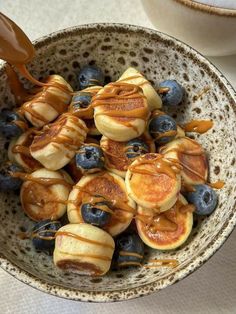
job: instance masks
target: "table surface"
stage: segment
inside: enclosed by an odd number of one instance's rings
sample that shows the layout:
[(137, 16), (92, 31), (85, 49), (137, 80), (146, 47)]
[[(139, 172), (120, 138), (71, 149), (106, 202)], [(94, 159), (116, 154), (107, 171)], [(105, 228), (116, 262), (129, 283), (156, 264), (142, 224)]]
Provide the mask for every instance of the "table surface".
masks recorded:
[[(0, 269), (0, 312), (5, 314), (10, 313), (21, 314), (25, 313), (48, 314), (58, 313), (62, 314), (67, 313), (101, 313), (106, 314), (131, 313), (141, 314), (162, 313), (168, 314), (175, 313), (202, 313), (206, 314), (229, 313), (236, 313), (236, 252), (235, 247), (236, 229), (221, 249), (201, 268), (179, 283), (152, 295), (138, 299), (121, 303), (107, 304), (88, 304), (60, 299), (35, 290), (18, 281)], [(113, 22), (134, 24), (154, 28), (142, 8), (141, 2), (137, 0), (116, 1), (112, 0), (76, 0), (72, 1), (64, 0), (45, 1), (39, 0), (5, 0), (0, 2), (0, 10), (11, 18), (25, 30), (29, 37), (33, 40), (54, 31), (64, 28), (81, 24), (99, 22)], [(209, 58), (213, 63), (222, 71), (236, 89), (236, 56)]]

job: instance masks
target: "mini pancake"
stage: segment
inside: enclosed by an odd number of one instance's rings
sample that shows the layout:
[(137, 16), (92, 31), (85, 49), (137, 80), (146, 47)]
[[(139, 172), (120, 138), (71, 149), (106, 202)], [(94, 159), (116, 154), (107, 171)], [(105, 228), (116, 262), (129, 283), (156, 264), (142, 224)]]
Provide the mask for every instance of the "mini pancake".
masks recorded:
[(30, 129), (24, 133), (17, 138), (12, 140), (8, 148), (8, 157), (10, 161), (19, 165), (27, 172), (31, 172), (42, 167), (42, 165), (36, 160), (31, 155), (29, 147), (34, 139), (35, 133), (33, 129)]
[(69, 196), (68, 203), (67, 212), (70, 223), (79, 223), (83, 222), (81, 214), (81, 205), (85, 202), (90, 198), (92, 203), (92, 198), (96, 196), (100, 196), (111, 204), (111, 211), (110, 211), (112, 215), (110, 221), (102, 228), (113, 236), (115, 236), (124, 231), (129, 225), (134, 215), (136, 206), (134, 201), (129, 198), (126, 191), (125, 186), (124, 180), (120, 177), (110, 172), (102, 172), (104, 173), (99, 173), (87, 175), (81, 178), (79, 182), (75, 185)]
[(46, 168), (50, 170), (56, 170), (60, 169), (70, 162), (70, 160), (74, 157), (76, 152), (81, 145), (84, 141), (86, 137), (87, 133), (87, 128), (84, 122), (80, 119), (68, 113), (64, 113), (60, 118), (50, 125), (44, 127), (41, 135), (35, 137), (30, 147), (30, 151), (32, 156), (42, 164)]
[(50, 85), (46, 86), (40, 87), (35, 87), (31, 90), (32, 96), (29, 101), (23, 104), (19, 110), (32, 125), (36, 127), (41, 127), (56, 119), (59, 115), (66, 111), (71, 100), (72, 88), (61, 76), (57, 75), (51, 75), (44, 81)]
[(144, 96), (141, 88), (133, 84), (129, 84), (121, 82), (114, 82), (107, 85), (102, 89), (93, 97), (92, 104), (94, 108), (94, 118), (97, 129), (105, 136), (115, 141), (127, 141), (137, 137), (144, 133), (149, 113), (146, 97)]
[(208, 163), (206, 155), (203, 149), (200, 144), (193, 140), (187, 137), (182, 137), (171, 142), (161, 148), (161, 153), (164, 154), (165, 158), (177, 160), (181, 164), (182, 168), (181, 175), (183, 180), (185, 184), (189, 185), (193, 185), (202, 184), (206, 182), (208, 175)]
[[(134, 158), (128, 158), (125, 153), (127, 145), (128, 142), (118, 142), (107, 138), (107, 137), (103, 136), (100, 141), (100, 145), (104, 153), (105, 159), (105, 167), (110, 171), (124, 178), (129, 165), (134, 161)], [(150, 136), (147, 132), (138, 138), (141, 139), (146, 143), (149, 148), (149, 152), (155, 153), (154, 152), (156, 151), (155, 144)]]
[(156, 214), (150, 209), (145, 209), (139, 206), (138, 209), (138, 213), (136, 217), (136, 222), (138, 233), (141, 238), (146, 245), (152, 248), (160, 250), (168, 250), (175, 249), (181, 245), (186, 241), (190, 234), (192, 229), (193, 221), (193, 212), (194, 208), (193, 205), (188, 204), (182, 195), (180, 195), (175, 205), (170, 209), (160, 214)]
[(181, 188), (180, 165), (176, 162), (169, 161), (159, 154), (150, 153), (138, 157), (128, 168), (125, 179), (126, 187), (129, 196), (139, 205), (145, 208), (150, 208), (157, 212), (162, 212), (171, 208), (177, 200)]
[(89, 224), (81, 223), (79, 224), (69, 224), (62, 227), (57, 231), (56, 235), (55, 248), (53, 256), (54, 264), (59, 268), (67, 272), (77, 273), (82, 275), (99, 276), (104, 275), (110, 268), (112, 258), (115, 246), (114, 240), (108, 233), (101, 229)]
[(63, 170), (59, 171), (51, 171), (44, 168), (41, 168), (30, 174), (16, 173), (18, 177), (25, 181), (22, 185), (20, 193), (21, 204), (24, 211), (28, 217), (35, 221), (39, 221), (49, 219), (58, 219), (63, 216), (66, 211), (66, 206), (69, 194), (73, 184), (73, 182), (67, 173)]
[(137, 70), (135, 68), (129, 67), (122, 75), (119, 79), (118, 81), (123, 82), (134, 84), (139, 86), (142, 88), (143, 92), (147, 99), (149, 110), (152, 111), (155, 109), (158, 109), (162, 107), (162, 101), (160, 97), (149, 81)]

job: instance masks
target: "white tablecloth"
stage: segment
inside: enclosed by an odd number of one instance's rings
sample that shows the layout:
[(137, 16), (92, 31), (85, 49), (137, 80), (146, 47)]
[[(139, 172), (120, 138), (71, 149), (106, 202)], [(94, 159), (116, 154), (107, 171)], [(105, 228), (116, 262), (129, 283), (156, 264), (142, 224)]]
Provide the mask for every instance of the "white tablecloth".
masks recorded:
[[(158, 293), (142, 298), (121, 303), (109, 304), (87, 304), (60, 299), (35, 290), (18, 281), (0, 269), (0, 313), (21, 314), (32, 313), (36, 314), (93, 313), (111, 314), (130, 313), (142, 314), (161, 313), (189, 314), (194, 313), (214, 314), (221, 313), (236, 313), (236, 252), (235, 248), (236, 234), (236, 229), (222, 248), (203, 266), (186, 279)], [(1, 0), (0, 5), (1, 11), (10, 17), (25, 30), (32, 40), (48, 33), (64, 28), (80, 24), (96, 22), (120, 22), (152, 27), (151, 23), (143, 10), (139, 0), (126, 0), (122, 1), (108, 0), (52, 0)], [(211, 58), (212, 62), (217, 65), (236, 88), (236, 56)]]

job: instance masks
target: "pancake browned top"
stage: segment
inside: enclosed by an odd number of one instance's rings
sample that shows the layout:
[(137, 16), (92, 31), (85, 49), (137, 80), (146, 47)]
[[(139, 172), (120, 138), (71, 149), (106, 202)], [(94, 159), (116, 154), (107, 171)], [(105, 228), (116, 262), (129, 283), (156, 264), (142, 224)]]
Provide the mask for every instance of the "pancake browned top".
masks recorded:
[[(80, 208), (81, 204), (90, 196), (101, 196), (105, 200), (111, 203), (111, 207), (113, 214), (109, 222), (103, 229), (108, 230), (113, 226), (119, 223), (125, 222), (131, 219), (135, 211), (136, 210), (129, 205), (129, 201), (127, 196), (126, 191), (114, 177), (108, 173), (105, 172), (98, 175), (90, 180), (86, 184), (82, 186), (78, 186), (79, 192), (76, 201), (72, 201), (76, 208)], [(80, 219), (82, 220), (81, 212), (79, 212)]]
[[(112, 140), (108, 138), (104, 138), (104, 146), (103, 143), (103, 138), (100, 143), (105, 155), (108, 168), (112, 168), (116, 169), (120, 171), (127, 171), (128, 167), (134, 160), (134, 158), (128, 158), (126, 155), (126, 151), (127, 143), (129, 142), (119, 142)], [(147, 144), (149, 148), (149, 152), (152, 152), (153, 148), (151, 147), (156, 144), (150, 139), (145, 135), (145, 134), (137, 138), (142, 140)]]
[(115, 82), (109, 84), (103, 88), (102, 92), (94, 96), (91, 104), (94, 108), (99, 107), (99, 112), (96, 113), (96, 115), (105, 115), (110, 116), (116, 120), (120, 122), (127, 122), (132, 121), (135, 119), (141, 119), (146, 120), (149, 114), (146, 98), (143, 94), (142, 89), (136, 85), (119, 82)]
[(130, 185), (131, 189), (136, 196), (136, 197), (148, 202), (158, 203), (167, 198), (171, 194), (177, 183), (177, 176), (180, 172), (179, 165), (168, 161), (164, 159), (162, 155), (149, 153), (139, 157), (134, 162), (129, 168), (130, 173), (131, 171), (130, 180)]

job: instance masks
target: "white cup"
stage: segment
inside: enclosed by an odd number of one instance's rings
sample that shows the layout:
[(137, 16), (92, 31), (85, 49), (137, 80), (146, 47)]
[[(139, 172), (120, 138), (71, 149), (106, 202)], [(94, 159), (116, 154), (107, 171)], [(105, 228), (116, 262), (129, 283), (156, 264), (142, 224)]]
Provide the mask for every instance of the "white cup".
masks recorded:
[[(228, 0), (224, 1), (216, 0), (201, 0), (197, 1), (187, 0), (142, 0), (143, 6), (148, 16), (155, 27), (159, 30), (175, 37), (185, 42), (205, 55), (214, 56), (219, 56), (228, 55), (236, 53), (236, 9), (234, 9), (236, 1)], [(224, 5), (224, 8), (212, 5)]]

